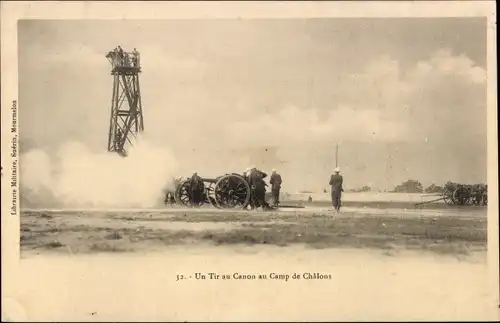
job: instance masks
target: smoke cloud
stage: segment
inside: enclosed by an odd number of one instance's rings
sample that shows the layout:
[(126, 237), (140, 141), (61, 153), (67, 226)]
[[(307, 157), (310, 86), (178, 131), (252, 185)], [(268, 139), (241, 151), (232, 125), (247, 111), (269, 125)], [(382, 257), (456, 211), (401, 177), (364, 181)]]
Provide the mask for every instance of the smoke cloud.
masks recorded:
[(59, 149), (56, 155), (52, 158), (42, 149), (32, 149), (21, 155), (21, 187), (23, 207), (67, 207), (80, 208), (87, 207), (144, 208), (156, 206), (163, 201), (165, 189), (172, 185), (172, 178), (176, 172), (178, 163), (171, 152), (165, 148), (159, 148), (146, 141), (142, 140), (128, 150), (128, 156), (124, 158), (114, 153), (97, 153), (90, 151), (83, 143), (72, 141), (66, 142)]

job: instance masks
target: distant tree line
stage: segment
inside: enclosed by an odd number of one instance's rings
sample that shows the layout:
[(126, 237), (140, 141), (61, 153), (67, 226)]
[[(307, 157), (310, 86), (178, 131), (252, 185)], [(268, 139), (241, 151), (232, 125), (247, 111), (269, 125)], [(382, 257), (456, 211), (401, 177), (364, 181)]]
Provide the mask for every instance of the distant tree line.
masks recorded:
[(349, 189), (348, 192), (371, 192), (372, 188), (370, 186), (366, 186), (366, 185), (359, 188)]
[(435, 184), (431, 184), (431, 185), (424, 189), (422, 184), (417, 180), (414, 180), (410, 179), (395, 187), (391, 192), (398, 193), (442, 193), (444, 189), (443, 188), (442, 186), (439, 186)]
[[(397, 186), (394, 189), (389, 191), (393, 193), (428, 193), (432, 194), (433, 193), (441, 193), (444, 191), (444, 187), (434, 184), (430, 185), (424, 189), (423, 185), (417, 180), (410, 179)], [(355, 193), (364, 192), (371, 192), (372, 188), (370, 186), (366, 185), (359, 188), (356, 188), (347, 190), (345, 191)], [(329, 191), (325, 188), (322, 192), (326, 193)], [(302, 193), (310, 193), (307, 191), (302, 191)]]

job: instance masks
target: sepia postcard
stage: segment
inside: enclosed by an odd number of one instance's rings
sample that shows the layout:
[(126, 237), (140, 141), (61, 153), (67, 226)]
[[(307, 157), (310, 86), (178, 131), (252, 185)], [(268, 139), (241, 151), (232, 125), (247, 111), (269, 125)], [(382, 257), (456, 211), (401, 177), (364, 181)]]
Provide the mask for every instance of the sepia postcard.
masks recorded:
[(495, 1), (318, 1), (93, 2), (1, 1), (1, 11), (2, 321), (208, 321), (496, 321), (500, 319), (499, 281), (496, 18)]

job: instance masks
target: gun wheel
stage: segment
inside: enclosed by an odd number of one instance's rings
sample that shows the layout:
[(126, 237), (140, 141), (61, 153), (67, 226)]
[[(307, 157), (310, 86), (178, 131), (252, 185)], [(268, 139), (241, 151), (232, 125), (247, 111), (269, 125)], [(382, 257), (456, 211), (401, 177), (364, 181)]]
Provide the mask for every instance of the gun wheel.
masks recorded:
[(218, 179), (215, 185), (214, 190), (214, 196), (216, 204), (220, 208), (246, 208), (250, 200), (251, 192), (249, 185), (245, 179), (241, 175), (231, 174), (229, 175), (225, 175)]
[[(193, 204), (193, 198), (191, 192), (191, 187), (189, 179), (184, 179), (178, 186), (175, 193), (174, 198), (176, 202), (176, 203), (189, 207), (195, 206)], [(204, 199), (202, 198), (201, 202), (197, 206), (204, 204)], [(206, 195), (206, 188), (204, 188), (205, 192), (204, 191), (203, 195)]]
[(448, 205), (452, 205), (455, 204), (453, 197), (453, 192), (446, 189), (445, 189), (443, 193), (443, 198), (444, 202)]

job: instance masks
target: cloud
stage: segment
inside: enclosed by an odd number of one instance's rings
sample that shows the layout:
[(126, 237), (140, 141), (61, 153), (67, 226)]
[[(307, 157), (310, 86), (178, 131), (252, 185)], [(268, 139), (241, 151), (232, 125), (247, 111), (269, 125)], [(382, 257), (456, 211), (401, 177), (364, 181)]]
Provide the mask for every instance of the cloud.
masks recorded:
[(469, 58), (465, 55), (453, 56), (449, 50), (441, 50), (433, 54), (430, 59), (418, 62), (414, 68), (409, 71), (408, 76), (409, 81), (420, 83), (428, 80), (432, 77), (438, 77), (437, 78), (449, 76), (460, 79), (463, 82), (471, 84), (484, 84), (486, 81), (486, 70), (478, 66)]
[(485, 118), (486, 108), (485, 93), (486, 71), (464, 55), (454, 56), (450, 51), (441, 50), (434, 53), (426, 60), (420, 61), (406, 70), (401, 70), (397, 61), (384, 57), (369, 62), (362, 73), (349, 75), (341, 88), (345, 90), (339, 99), (339, 103), (348, 105), (365, 110), (379, 110), (379, 119), (392, 124), (399, 124), (401, 140), (423, 140), (431, 137), (435, 140), (453, 140), (453, 138), (469, 139), (473, 137), (476, 141), (479, 134), (485, 139), (486, 134), (476, 131), (485, 127)]
[[(485, 71), (464, 55), (453, 55), (448, 51), (443, 50), (432, 54), (428, 58), (403, 69), (397, 60), (387, 57), (380, 57), (368, 62), (359, 72), (343, 75), (331, 110), (320, 107), (307, 108), (295, 105), (289, 105), (261, 114), (247, 114), (245, 119), (226, 125), (226, 137), (236, 146), (264, 146), (279, 147), (278, 156), (287, 162), (279, 167), (288, 179), (298, 183), (308, 181), (299, 173), (307, 170), (312, 174), (326, 172), (332, 164), (331, 149), (333, 142), (346, 143), (343, 147), (342, 164), (349, 169), (350, 182), (363, 183), (363, 176), (368, 176), (379, 185), (392, 185), (383, 181), (404, 181), (406, 176), (420, 178), (425, 181), (445, 181), (451, 178), (469, 181), (481, 180), (486, 168), (484, 161), (486, 140)], [(353, 169), (364, 163), (370, 163), (365, 172)], [(473, 150), (473, 156), (464, 157), (464, 152)], [(468, 177), (462, 172), (468, 168)], [(366, 144), (379, 148), (368, 148)]]
[(468, 145), (472, 142), (486, 141), (486, 70), (476, 65), (465, 55), (455, 56), (448, 51), (443, 50), (437, 52), (425, 61), (420, 61), (404, 75), (402, 82), (409, 90), (404, 99), (407, 112), (407, 123), (416, 137), (427, 138), (437, 141), (447, 142), (451, 145), (460, 144)]
[[(448, 140), (453, 135), (461, 137), (473, 133), (475, 128), (484, 127), (485, 121), (478, 117), (469, 117), (474, 107), (484, 105), (485, 100), (480, 91), (485, 82), (485, 70), (477, 66), (464, 55), (454, 56), (448, 51), (443, 50), (435, 53), (426, 60), (418, 62), (403, 72), (398, 62), (390, 57), (382, 57), (368, 62), (363, 71), (359, 73), (344, 75), (334, 108), (328, 111), (317, 108), (308, 109), (292, 105), (236, 122), (226, 128), (233, 141), (244, 143), (264, 142), (272, 144), (336, 141), (380, 141), (423, 140), (432, 137), (436, 140)], [(464, 126), (468, 121), (471, 129), (463, 129), (457, 133), (453, 133)], [(474, 111), (475, 116), (481, 116), (485, 113)]]
[(252, 145), (263, 143), (269, 145), (282, 145), (315, 142), (332, 142), (343, 140), (371, 141), (376, 140), (396, 140), (404, 129), (400, 128), (398, 124), (390, 121), (383, 120), (379, 111), (372, 109), (359, 110), (343, 105), (334, 110), (328, 112), (326, 116), (322, 117), (319, 111), (314, 109), (302, 109), (296, 106), (288, 106), (272, 114), (263, 114), (254, 119), (236, 122), (228, 126), (228, 131), (232, 140), (243, 145), (247, 144)]

